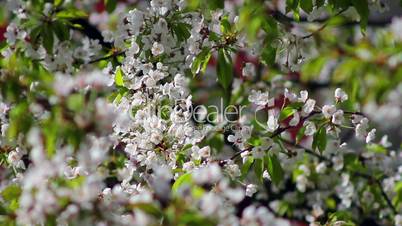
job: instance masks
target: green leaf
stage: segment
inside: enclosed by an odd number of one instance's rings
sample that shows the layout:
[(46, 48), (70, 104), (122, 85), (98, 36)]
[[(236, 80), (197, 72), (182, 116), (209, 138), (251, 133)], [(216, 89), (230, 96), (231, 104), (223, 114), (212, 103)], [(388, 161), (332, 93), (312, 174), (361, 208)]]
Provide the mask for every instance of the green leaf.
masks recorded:
[(74, 19), (86, 17), (88, 16), (86, 12), (76, 9), (66, 9), (68, 10), (63, 10), (57, 13), (56, 16), (57, 18), (62, 19)]
[(328, 58), (327, 57), (319, 56), (319, 57), (312, 59), (307, 62), (302, 66), (301, 71), (301, 80), (306, 82), (313, 79), (317, 78), (320, 74), (322, 70), (326, 64), (328, 60)]
[(393, 200), (394, 203), (397, 208), (401, 205), (402, 205), (402, 181), (397, 183), (396, 184), (394, 188), (394, 192), (395, 190), (396, 195)]
[(69, 180), (65, 180), (67, 181), (65, 182), (67, 187), (72, 188), (77, 188), (81, 186), (85, 181), (86, 178), (83, 176), (79, 176), (77, 177)]
[(227, 16), (221, 20), (221, 29), (222, 33), (227, 33), (231, 31), (231, 26), (227, 17)]
[(301, 0), (300, 2), (300, 6), (306, 13), (310, 13), (313, 9), (313, 1), (311, 0)]
[(306, 128), (307, 127), (302, 126), (304, 127), (300, 128), (296, 136), (296, 144), (299, 144), (301, 140), (302, 140), (305, 135), (304, 135)]
[(80, 94), (76, 93), (78, 94), (73, 94), (68, 97), (67, 102), (67, 107), (71, 110), (75, 111), (79, 111), (83, 108), (84, 102), (84, 97)]
[(34, 43), (36, 43), (38, 39), (38, 38), (40, 35), (43, 28), (43, 26), (40, 26), (40, 25), (32, 29), (29, 36), (31, 41)]
[(325, 4), (325, 0), (316, 0), (316, 7), (318, 8), (324, 5)]
[(15, 199), (18, 199), (21, 193), (21, 189), (18, 185), (12, 184), (5, 188), (1, 193), (2, 198), (5, 200), (10, 202), (11, 201)]
[(385, 154), (387, 153), (387, 149), (384, 147), (380, 145), (376, 144), (369, 144), (371, 145), (367, 145), (368, 152), (369, 151), (375, 153), (381, 154)]
[(366, 30), (368, 22), (369, 10), (368, 0), (353, 0), (352, 3), (355, 8), (359, 14), (360, 16), (360, 22), (361, 30), (364, 31)]
[(252, 164), (253, 164), (254, 160), (254, 158), (252, 157), (247, 157), (246, 161), (243, 164), (241, 168), (241, 179), (244, 179), (247, 175)]
[(170, 107), (162, 107), (161, 112), (161, 118), (165, 120), (168, 120), (170, 117), (170, 112), (171, 114)]
[(331, 224), (329, 225), (333, 225), (336, 222), (342, 221), (345, 222), (341, 225), (346, 226), (353, 226), (357, 225), (355, 224), (350, 220), (353, 219), (353, 218), (351, 213), (347, 211), (338, 211), (329, 215), (329, 221)]
[(117, 0), (105, 0), (105, 3), (106, 9), (108, 13), (112, 13), (115, 9), (117, 5)]
[(301, 1), (305, 1), (303, 0), (286, 0), (286, 13), (290, 12), (291, 11), (293, 12), (293, 16), (296, 21), (299, 21), (300, 19), (299, 6), (299, 2)]
[(63, 4), (64, 0), (54, 0), (54, 6), (57, 7)]
[[(290, 12), (292, 10), (297, 10), (299, 4), (299, 0), (286, 0), (286, 12)], [(301, 0), (303, 1), (305, 0)]]
[(262, 142), (260, 138), (261, 137), (257, 137), (253, 136), (249, 138), (247, 142), (249, 145), (250, 143), (250, 145), (255, 147), (256, 146), (260, 146)]
[(232, 61), (230, 56), (228, 52), (224, 49), (219, 49), (218, 54), (217, 72), (218, 80), (222, 87), (226, 90), (228, 89), (231, 84), (233, 78), (233, 74)]
[(27, 132), (30, 128), (33, 122), (33, 120), (30, 114), (29, 107), (29, 106), (26, 102), (22, 102), (12, 108), (9, 114), (10, 118), (10, 125), (7, 131), (8, 139), (12, 140), (16, 139), (17, 135), (21, 132)]
[(288, 106), (286, 107), (280, 112), (279, 121), (285, 120), (286, 119), (294, 114), (296, 110), (293, 108)]
[(284, 172), (284, 171), (276, 155), (274, 154), (275, 155), (265, 157), (265, 161), (267, 166), (267, 169), (272, 181), (277, 185), (280, 183), (283, 178)]
[(47, 154), (50, 158), (51, 157), (56, 153), (56, 145), (58, 138), (58, 132), (59, 126), (55, 123), (53, 121), (49, 120), (45, 127), (44, 125), (43, 132), (43, 134), (45, 138), (45, 143)]
[(115, 82), (116, 86), (124, 86), (123, 72), (122, 71), (120, 67), (118, 67), (115, 74)]
[(258, 180), (261, 182), (263, 181), (264, 162), (262, 159), (255, 159), (254, 164), (254, 171), (256, 175)]
[(326, 148), (327, 142), (326, 130), (324, 126), (323, 126), (316, 132), (318, 133), (315, 133), (312, 146), (314, 150), (318, 148), (318, 150), (322, 153), (325, 149)]
[[(334, 11), (338, 10), (345, 9), (350, 6), (351, 2), (351, 0), (330, 0), (328, 2)], [(355, 0), (352, 0), (353, 1)]]
[(69, 39), (70, 35), (69, 32), (69, 30), (66, 25), (62, 22), (58, 20), (57, 20), (53, 22), (52, 27), (57, 37), (60, 41), (64, 41)]
[(224, 0), (210, 0), (205, 2), (208, 2), (208, 7), (213, 10), (218, 9), (223, 9), (224, 7)]
[(222, 150), (222, 149), (224, 145), (224, 138), (223, 134), (219, 134), (219, 133), (217, 134), (210, 139), (209, 138), (208, 145), (218, 151)]
[(268, 43), (264, 48), (261, 54), (262, 62), (263, 63), (269, 66), (271, 66), (275, 64), (276, 55), (277, 49), (273, 47), (272, 47), (271, 43)]
[(191, 27), (191, 25), (184, 23), (177, 23), (172, 25), (172, 29), (176, 36), (179, 42), (182, 42), (188, 39), (191, 35), (190, 31)]
[(198, 74), (201, 70), (202, 73), (205, 73), (206, 68), (211, 57), (211, 52), (209, 48), (203, 48), (201, 52), (197, 55), (193, 62), (191, 66), (191, 71), (193, 74), (194, 75)]
[(53, 51), (54, 37), (53, 32), (51, 26), (47, 25), (44, 25), (44, 26), (41, 33), (44, 48), (46, 49), (48, 53), (52, 53)]
[(174, 191), (178, 191), (178, 190), (182, 185), (187, 184), (191, 184), (192, 180), (192, 175), (191, 173), (188, 173), (181, 175), (174, 183), (172, 186), (172, 190)]
[(137, 208), (141, 210), (150, 215), (157, 217), (161, 217), (163, 214), (163, 212), (155, 205), (151, 203), (136, 203), (132, 205), (133, 208)]

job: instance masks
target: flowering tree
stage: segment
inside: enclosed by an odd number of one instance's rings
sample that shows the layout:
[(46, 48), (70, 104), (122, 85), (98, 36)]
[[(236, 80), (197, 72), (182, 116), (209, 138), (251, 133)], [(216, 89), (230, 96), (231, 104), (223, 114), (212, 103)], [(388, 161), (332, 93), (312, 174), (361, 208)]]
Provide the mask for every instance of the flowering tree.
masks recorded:
[(0, 225), (276, 225), (402, 225), (402, 154), (401, 150), (402, 80), (402, 17), (379, 22), (371, 17), (388, 9), (380, 0), (235, 0), (229, 1), (169, 0), (136, 1), (96, 0), (9, 0), (1, 9), (2, 28), (0, 70)]

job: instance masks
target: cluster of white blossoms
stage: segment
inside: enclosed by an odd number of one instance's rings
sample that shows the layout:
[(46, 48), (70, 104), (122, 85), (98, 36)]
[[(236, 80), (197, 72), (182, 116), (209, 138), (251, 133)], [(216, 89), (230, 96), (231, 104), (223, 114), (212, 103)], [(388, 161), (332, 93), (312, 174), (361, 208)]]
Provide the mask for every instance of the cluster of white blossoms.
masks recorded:
[[(29, 151), (18, 147), (8, 155), (9, 165), (19, 170), (13, 183), (19, 183), (22, 188), (19, 208), (17, 212), (17, 222), (23, 225), (47, 223), (50, 216), (54, 216), (57, 224), (92, 222), (98, 225), (153, 225), (157, 219), (139, 209), (127, 213), (119, 207), (139, 204), (162, 202), (171, 198), (171, 180), (181, 175), (170, 172), (182, 169), (191, 173), (194, 182), (200, 186), (216, 186), (216, 189), (207, 192), (197, 199), (191, 198), (194, 206), (199, 205), (199, 209), (204, 216), (216, 219), (223, 225), (238, 225), (241, 221), (244, 225), (249, 221), (236, 216), (236, 204), (243, 200), (246, 194), (250, 196), (256, 192), (256, 186), (235, 186), (225, 177), (220, 166), (212, 160), (210, 147), (198, 147), (205, 134), (205, 130), (199, 132), (190, 119), (191, 96), (188, 89), (187, 80), (184, 74), (201, 48), (210, 45), (207, 34), (201, 35), (200, 30), (215, 29), (205, 24), (201, 14), (182, 12), (183, 2), (151, 1), (151, 7), (144, 11), (134, 9), (121, 19), (117, 33), (104, 32), (105, 40), (113, 42), (115, 47), (121, 49), (125, 55), (123, 64), (113, 70), (110, 65), (102, 71), (85, 72), (72, 76), (67, 74), (74, 71), (73, 61), (79, 59), (86, 63), (90, 62), (100, 49), (97, 41), (84, 39), (81, 46), (75, 49), (66, 42), (60, 43), (55, 41), (53, 54), (47, 54), (43, 47), (29, 52), (28, 57), (42, 61), (48, 70), (65, 72), (56, 74), (53, 84), (55, 95), (50, 104), (64, 104), (65, 99), (78, 92), (104, 91), (110, 89), (113, 80), (108, 76), (114, 70), (116, 85), (128, 90), (126, 95), (115, 99), (113, 105), (101, 99), (94, 100), (94, 111), (75, 115), (72, 121), (82, 128), (88, 128), (92, 121), (96, 127), (94, 131), (84, 136), (78, 150), (70, 146), (58, 145), (55, 153), (49, 157), (39, 129), (33, 127), (27, 137)], [(107, 188), (105, 182), (109, 175), (103, 164), (108, 161), (109, 152), (122, 147), (125, 153), (126, 159), (117, 173), (118, 182)], [(191, 27), (189, 42), (184, 42), (174, 35), (172, 26), (182, 26)], [(102, 217), (98, 220), (81, 214), (86, 211), (102, 211)], [(49, 111), (37, 105), (37, 119), (49, 117)], [(2, 102), (2, 125), (7, 125), (5, 115), (9, 108)], [(262, 224), (274, 223), (276, 219), (272, 213), (270, 218), (264, 216)], [(25, 154), (30, 159), (28, 169), (22, 159)], [(185, 162), (178, 164), (178, 155), (184, 155)], [(184, 199), (188, 195), (185, 189), (178, 191)], [(15, 38), (10, 36), (8, 40), (10, 45), (15, 44)], [(244, 213), (244, 219), (250, 218), (252, 213)], [(117, 84), (117, 79), (122, 79), (121, 83)], [(281, 225), (287, 225), (285, 220)]]
[[(201, 157), (207, 158), (209, 155), (196, 150), (196, 144), (202, 140), (204, 134), (196, 129), (190, 120), (192, 103), (187, 86), (187, 79), (184, 75), (186, 66), (191, 63), (192, 55), (189, 51), (189, 43), (180, 42), (176, 36), (172, 34), (172, 29), (169, 24), (176, 23), (201, 29), (203, 25), (201, 16), (193, 13), (189, 14), (180, 12), (181, 3), (173, 6), (178, 9), (177, 14), (165, 15), (173, 5), (168, 7), (163, 5), (153, 4), (148, 13), (137, 10), (131, 10), (123, 20), (129, 22), (121, 25), (122, 31), (115, 40), (115, 44), (119, 37), (123, 37), (130, 42), (124, 61), (121, 67), (123, 74), (124, 86), (129, 89), (129, 93), (116, 102), (117, 107), (122, 111), (131, 116), (132, 120), (116, 127), (116, 135), (120, 136), (125, 145), (125, 151), (131, 160), (140, 166), (151, 168), (166, 164), (172, 169), (176, 168), (176, 162), (177, 154), (187, 145), (192, 145), (194, 159), (200, 160)], [(194, 40), (199, 34), (199, 30), (195, 29), (190, 32)], [(175, 21), (177, 16), (180, 20)], [(203, 39), (197, 40), (202, 43)], [(154, 151), (159, 148), (159, 152)]]
[[(33, 33), (11, 22), (5, 35), (9, 46), (1, 52), (4, 57), (9, 59), (18, 47), (28, 59), (37, 61), (55, 75), (50, 80), (50, 90), (43, 89), (45, 85), (34, 81), (23, 95), (33, 98), (41, 97), (20, 110), (18, 105), (9, 104), (0, 93), (1, 152), (5, 151), (8, 172), (0, 174), (0, 203), (8, 198), (3, 193), (11, 188), (19, 195), (13, 216), (19, 225), (175, 225), (179, 218), (188, 224), (205, 217), (211, 225), (230, 226), (262, 225), (289, 226), (293, 224), (285, 216), (304, 220), (314, 226), (318, 225), (325, 212), (348, 210), (364, 202), (370, 202), (370, 211), (381, 211), (381, 216), (402, 225), (402, 217), (389, 199), (396, 196), (395, 187), (402, 179), (401, 152), (392, 150), (387, 136), (377, 139), (375, 130), (369, 123), (370, 114), (345, 109), (356, 109), (347, 105), (349, 96), (341, 87), (331, 91), (331, 103), (324, 103), (306, 90), (292, 92), (290, 86), (260, 83), (251, 85), (245, 82), (256, 77), (256, 66), (249, 62), (242, 64), (241, 71), (243, 80), (234, 80), (232, 94), (238, 91), (235, 86), (242, 86), (245, 97), (241, 100), (252, 110), (238, 116), (238, 120), (200, 126), (193, 120), (193, 99), (188, 78), (198, 57), (207, 48), (212, 58), (223, 48), (250, 51), (237, 33), (220, 37), (227, 23), (237, 23), (238, 18), (218, 10), (207, 16), (187, 9), (184, 0), (152, 0), (145, 9), (134, 9), (120, 15), (116, 31), (102, 31), (103, 40), (113, 46), (111, 55), (101, 59), (102, 46), (99, 41), (83, 37), (73, 30), (65, 41), (55, 39), (51, 47), (35, 46), (28, 40)], [(290, 58), (279, 57), (278, 62), (284, 64), (300, 64), (300, 38), (290, 34), (283, 37), (282, 44), (290, 47)], [(25, 109), (33, 117), (27, 134), (18, 134), (10, 141), (9, 136), (16, 126), (10, 124)], [(28, 5), (19, 1), (9, 1), (9, 10), (18, 15), (16, 20), (20, 22), (29, 16)], [(342, 135), (352, 130), (358, 140), (364, 140), (365, 149), (351, 150)], [(224, 152), (207, 143), (219, 136)], [(46, 16), (51, 16), (55, 8), (48, 2), (41, 13)], [(390, 93), (390, 102), (396, 103), (401, 94), (400, 89)], [(93, 68), (90, 64), (113, 59), (113, 63), (102, 64), (103, 70)], [(8, 79), (8, 74), (1, 70), (0, 81)], [(256, 115), (261, 113), (267, 118), (261, 121)], [(69, 41), (79, 39), (78, 45)], [(380, 170), (383, 174), (381, 178), (376, 176)], [(191, 219), (182, 219), (191, 213)], [(342, 220), (334, 225), (344, 225)]]

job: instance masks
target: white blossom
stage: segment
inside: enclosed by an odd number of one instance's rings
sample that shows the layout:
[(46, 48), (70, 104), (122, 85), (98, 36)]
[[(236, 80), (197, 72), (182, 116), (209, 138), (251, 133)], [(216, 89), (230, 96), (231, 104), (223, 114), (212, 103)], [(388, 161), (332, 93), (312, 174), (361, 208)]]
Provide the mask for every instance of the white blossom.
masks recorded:
[(257, 192), (257, 186), (254, 184), (248, 184), (246, 187), (246, 196), (247, 196), (251, 197), (253, 194)]
[(324, 105), (322, 108), (322, 113), (326, 119), (327, 117), (328, 119), (332, 117), (336, 111), (337, 110), (335, 106), (333, 105)]
[(279, 127), (279, 119), (277, 114), (275, 113), (270, 113), (268, 118), (267, 125), (267, 129), (269, 132), (273, 132), (277, 130)]
[(332, 161), (334, 165), (334, 169), (337, 171), (340, 171), (344, 166), (344, 161), (343, 156), (336, 156), (332, 158)]
[(290, 126), (295, 126), (299, 124), (300, 120), (300, 115), (298, 111), (296, 111), (293, 115), (293, 116), (289, 123)]
[(164, 53), (164, 46), (161, 44), (157, 42), (154, 42), (152, 48), (152, 54), (155, 56), (162, 55), (160, 54)]
[(250, 77), (250, 78), (254, 77), (256, 72), (255, 73), (255, 68), (254, 64), (248, 62), (248, 63), (245, 64), (242, 70), (242, 73), (244, 77)]
[(310, 121), (305, 121), (303, 125), (305, 128), (305, 132), (303, 133), (307, 136), (310, 136), (314, 135), (316, 131), (316, 127), (314, 123)]
[(372, 129), (367, 135), (366, 139), (366, 143), (370, 143), (374, 141), (376, 134), (376, 129)]
[(335, 98), (337, 102), (343, 102), (347, 100), (348, 100), (348, 96), (342, 89), (338, 88), (335, 91)]
[(312, 99), (308, 99), (305, 103), (302, 109), (302, 116), (306, 116), (310, 114), (314, 109), (316, 102), (316, 101)]
[(336, 125), (341, 125), (343, 121), (344, 117), (344, 112), (342, 110), (338, 110), (333, 114), (331, 122)]
[(318, 164), (315, 169), (317, 173), (321, 174), (325, 172), (327, 168), (327, 167), (325, 162), (322, 162)]
[(264, 92), (264, 93), (260, 91), (252, 90), (251, 93), (248, 98), (249, 101), (256, 104), (256, 105), (263, 106), (268, 104), (269, 98), (269, 94), (268, 92)]

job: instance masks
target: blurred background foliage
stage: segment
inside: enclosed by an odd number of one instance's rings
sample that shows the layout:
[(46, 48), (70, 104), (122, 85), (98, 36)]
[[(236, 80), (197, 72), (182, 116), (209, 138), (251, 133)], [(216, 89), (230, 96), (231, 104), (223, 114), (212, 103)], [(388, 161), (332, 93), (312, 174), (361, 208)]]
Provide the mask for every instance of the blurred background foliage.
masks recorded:
[[(391, 121), (392, 127), (384, 127), (382, 133), (388, 133), (395, 147), (400, 146), (402, 124), (400, 117), (402, 110), (402, 99), (390, 100), (394, 92), (402, 94), (402, 41), (389, 29), (395, 17), (402, 16), (401, 1), (379, 1), (357, 0), (328, 0), (326, 5), (324, 0), (274, 0), (270, 1), (252, 0), (234, 1), (232, 11), (239, 14), (236, 25), (223, 25), (224, 35), (223, 40), (227, 41), (236, 34), (244, 31), (249, 42), (248, 48), (262, 54), (260, 58), (249, 52), (206, 52), (199, 56), (199, 65), (205, 72), (197, 75), (189, 72), (194, 105), (205, 105), (219, 102), (223, 96), (226, 104), (241, 105), (248, 102), (246, 92), (252, 87), (257, 87), (261, 84), (288, 87), (292, 85), (300, 90), (307, 89), (314, 98), (324, 104), (332, 97), (333, 91), (336, 87), (342, 87), (349, 95), (349, 100), (343, 104), (344, 109), (352, 111), (361, 110), (371, 116), (384, 120)], [(13, 48), (17, 49), (10, 58), (0, 58), (0, 67), (5, 70), (0, 79), (0, 92), (7, 102), (15, 104), (9, 115), (10, 125), (8, 132), (8, 140), (18, 142), (18, 133), (27, 133), (33, 124), (38, 122), (34, 120), (31, 103), (35, 103), (51, 111), (50, 116), (39, 122), (45, 134), (46, 146), (49, 155), (55, 152), (56, 142), (67, 142), (77, 148), (81, 141), (82, 135), (96, 125), (95, 119), (84, 125), (78, 123), (75, 116), (89, 113), (81, 110), (93, 105), (97, 97), (112, 96), (112, 99), (128, 90), (118, 88), (108, 92), (102, 91), (79, 92), (58, 103), (49, 102), (47, 98), (53, 94), (53, 86), (54, 76), (39, 62), (25, 56), (25, 46), (20, 42)], [(115, 0), (83, 1), (68, 1), (65, 5), (63, 0), (48, 1), (42, 0), (32, 0), (32, 7), (37, 13), (24, 20), (21, 26), (30, 31), (29, 41), (34, 48), (42, 45), (48, 53), (53, 51), (54, 38), (67, 41), (71, 30), (77, 32), (71, 45), (78, 45), (82, 36), (99, 40), (104, 56), (89, 66), (79, 61), (73, 62), (76, 70), (87, 67), (104, 68), (109, 60), (115, 65), (119, 65), (122, 60), (121, 52), (103, 39), (101, 32), (104, 28), (115, 29), (120, 13), (137, 6), (145, 4), (144, 1), (119, 1)], [(207, 17), (213, 17), (211, 10), (223, 9), (226, 2), (217, 0), (206, 1), (200, 0), (188, 0), (188, 10), (202, 10)], [(0, 50), (5, 50), (7, 46), (4, 35), (12, 16), (4, 7), (0, 7)], [(225, 143), (224, 134), (216, 134), (205, 141), (217, 151), (222, 149)], [(255, 78), (243, 77), (242, 70), (244, 63), (252, 63), (257, 69)], [(49, 16), (41, 14), (46, 2), (53, 2), (56, 11)], [(396, 112), (378, 109), (391, 102)], [(322, 8), (319, 15), (311, 19), (311, 13), (318, 8)], [(182, 33), (184, 40), (186, 36), (185, 28), (180, 28)], [(199, 225), (213, 223), (200, 220)], [(381, 127), (382, 120), (373, 120)], [(90, 119), (93, 115), (81, 115)], [(2, 154), (1, 159), (5, 161), (6, 155)], [(333, 200), (327, 200), (330, 207)], [(177, 202), (172, 208), (179, 208)], [(402, 27), (398, 27), (397, 31), (402, 32)], [(230, 13), (226, 17), (233, 19)], [(243, 171), (248, 170), (247, 163)], [(226, 75), (220, 77), (221, 71)], [(391, 113), (398, 117), (390, 117)]]

